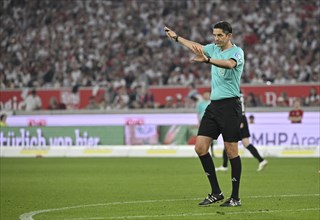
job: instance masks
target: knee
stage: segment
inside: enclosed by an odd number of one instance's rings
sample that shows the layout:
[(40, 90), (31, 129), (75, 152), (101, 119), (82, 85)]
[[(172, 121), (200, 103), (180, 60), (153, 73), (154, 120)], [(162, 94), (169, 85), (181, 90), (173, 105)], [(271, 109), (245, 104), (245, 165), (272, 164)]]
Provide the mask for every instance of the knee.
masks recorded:
[(228, 158), (231, 159), (236, 158), (238, 155), (238, 146), (234, 145), (232, 146), (227, 146), (225, 147)]
[(196, 152), (198, 156), (202, 156), (208, 153), (208, 152), (207, 148), (202, 145), (196, 144), (195, 147), (195, 152)]
[(232, 159), (237, 157), (238, 155), (238, 153), (233, 151), (228, 151), (230, 152), (226, 151), (227, 153), (227, 155), (228, 159)]
[(201, 136), (197, 136), (195, 147), (195, 152), (196, 152), (198, 156), (202, 156), (208, 153), (209, 147), (212, 141), (212, 139), (208, 137)]

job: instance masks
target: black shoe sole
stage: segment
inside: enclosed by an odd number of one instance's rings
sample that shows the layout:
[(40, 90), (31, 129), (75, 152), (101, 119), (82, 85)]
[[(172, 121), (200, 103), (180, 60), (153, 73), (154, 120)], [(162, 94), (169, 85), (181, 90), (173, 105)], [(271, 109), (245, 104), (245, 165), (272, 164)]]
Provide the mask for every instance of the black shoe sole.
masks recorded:
[(198, 206), (203, 207), (207, 207), (213, 204), (215, 204), (223, 202), (223, 199), (207, 204), (198, 204)]
[(240, 204), (235, 206), (229, 205), (231, 204), (227, 205), (223, 205), (224, 203), (219, 206), (221, 207), (237, 207), (242, 205)]
[(233, 205), (225, 206), (221, 206), (220, 204), (220, 207), (238, 207), (242, 205), (232, 206)]

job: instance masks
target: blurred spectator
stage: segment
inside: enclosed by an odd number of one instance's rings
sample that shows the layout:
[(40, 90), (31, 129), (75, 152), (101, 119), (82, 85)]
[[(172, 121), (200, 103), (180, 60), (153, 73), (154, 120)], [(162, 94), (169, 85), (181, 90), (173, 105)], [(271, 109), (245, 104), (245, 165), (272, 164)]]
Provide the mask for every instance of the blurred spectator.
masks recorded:
[(286, 83), (288, 80), (284, 77), (285, 76), (280, 73), (278, 73), (277, 72), (276, 77), (274, 80), (274, 84), (286, 84)]
[(254, 124), (255, 123), (255, 119), (254, 115), (250, 115), (249, 118), (249, 124)]
[(102, 110), (108, 110), (107, 103), (106, 105), (106, 100), (103, 98), (101, 98), (98, 102), (99, 109)]
[(186, 96), (185, 99), (185, 107), (187, 108), (191, 108), (189, 109), (195, 108), (198, 97), (199, 96), (191, 96), (193, 97)]
[(261, 103), (258, 97), (254, 96), (256, 95), (251, 92), (246, 96), (245, 97), (245, 106), (248, 107), (256, 107), (261, 106)]
[(294, 109), (289, 112), (289, 120), (293, 123), (301, 123), (302, 121), (302, 119), (304, 111), (301, 109), (300, 104), (300, 100), (298, 99), (297, 98), (294, 102)]
[(113, 108), (116, 109), (128, 109), (128, 107), (127, 102), (121, 97), (123, 96), (116, 96), (112, 105)]
[(196, 90), (196, 85), (194, 83), (190, 83), (189, 86), (189, 91), (187, 95), (187, 97), (194, 97), (198, 95), (199, 93), (197, 89)]
[(49, 103), (48, 110), (55, 110), (66, 109), (66, 107), (63, 103), (59, 103), (56, 97), (54, 96), (53, 95), (50, 99)]
[(183, 80), (182, 76), (181, 69), (180, 67), (176, 67), (170, 74), (170, 76), (168, 80), (168, 84), (171, 85), (183, 85)]
[(99, 103), (100, 109), (101, 109), (104, 110), (102, 109), (108, 110), (112, 109), (112, 100), (113, 102), (112, 96), (112, 92), (110, 92), (110, 89), (107, 89), (105, 93), (103, 99), (102, 97)]
[(86, 107), (86, 109), (94, 110), (96, 109), (100, 109), (100, 107), (96, 100), (94, 96), (90, 96), (89, 99), (89, 101)]
[(319, 108), (320, 104), (320, 97), (317, 92), (317, 89), (314, 87), (313, 86), (310, 90), (309, 96), (305, 98), (305, 103), (303, 103), (307, 106), (318, 106)]
[(53, 95), (50, 99), (49, 103), (48, 110), (55, 110), (59, 109), (59, 104), (56, 97), (54, 96)]
[(116, 109), (128, 109), (129, 105), (129, 101), (130, 99), (125, 86), (119, 86), (116, 90), (116, 92), (112, 103), (112, 107)]
[(7, 119), (7, 114), (4, 113), (0, 115), (0, 127), (7, 127), (8, 126), (6, 121)]
[(143, 104), (144, 108), (154, 108), (155, 106), (154, 100), (154, 96), (152, 92), (150, 91), (152, 90), (146, 89), (143, 90), (143, 95), (142, 100), (143, 98)]
[(42, 102), (40, 97), (37, 94), (37, 92), (35, 88), (34, 88), (26, 98), (24, 101), (24, 107), (26, 111), (40, 110), (42, 106)]
[(185, 107), (188, 108), (195, 108), (196, 106), (196, 104), (199, 98), (199, 96), (201, 96), (196, 88), (196, 87), (195, 83), (190, 83), (189, 85), (189, 89), (188, 93), (185, 98)]
[[(176, 28), (178, 35), (189, 36), (191, 40), (198, 41), (204, 36), (207, 37), (203, 44), (211, 42), (212, 38), (208, 33), (208, 27), (217, 20), (226, 19), (226, 9), (228, 9), (230, 23), (236, 24), (234, 32), (244, 32), (233, 39), (234, 43), (246, 48), (247, 54), (246, 70), (242, 78), (245, 83), (262, 83), (271, 82), (283, 84), (305, 82), (318, 82), (320, 67), (320, 47), (317, 37), (319, 33), (319, 1), (311, 0), (299, 1), (295, 0), (279, 1), (252, 0), (234, 1), (219, 1), (215, 0), (199, 1), (190, 0), (174, 1), (168, 5), (163, 0), (155, 1), (118, 1), (114, 0), (106, 1), (95, 0), (87, 1), (57, 1), (45, 0), (19, 1), (9, 0), (3, 2), (0, 17), (0, 72), (1, 88), (44, 87), (62, 88), (77, 85), (85, 87), (94, 85), (132, 88), (138, 84), (147, 87), (151, 85), (185, 85), (191, 82), (195, 85), (209, 85), (210, 75), (205, 65), (191, 65), (189, 54), (182, 53), (183, 49), (164, 37), (163, 24), (167, 23)], [(193, 108), (192, 96), (187, 96), (185, 102), (187, 107)], [(77, 107), (66, 103), (71, 110)], [(187, 19), (189, 23), (181, 22)], [(206, 18), (208, 14), (213, 15)]]
[(65, 94), (66, 95), (62, 97), (64, 98), (62, 99), (66, 99), (61, 101), (66, 104), (66, 108), (69, 109), (79, 109), (80, 101), (79, 89), (79, 85), (77, 84), (72, 87), (71, 93), (69, 92)]
[(181, 94), (179, 93), (177, 94), (176, 95), (176, 108), (184, 108), (185, 106), (183, 98)]
[(164, 108), (176, 108), (173, 97), (171, 96), (167, 96), (165, 99), (165, 103)]
[(138, 109), (143, 107), (143, 89), (141, 85), (136, 85), (129, 95), (129, 107), (134, 109)]
[(288, 107), (289, 105), (289, 100), (286, 92), (282, 92), (281, 94), (277, 99), (277, 106), (280, 107)]

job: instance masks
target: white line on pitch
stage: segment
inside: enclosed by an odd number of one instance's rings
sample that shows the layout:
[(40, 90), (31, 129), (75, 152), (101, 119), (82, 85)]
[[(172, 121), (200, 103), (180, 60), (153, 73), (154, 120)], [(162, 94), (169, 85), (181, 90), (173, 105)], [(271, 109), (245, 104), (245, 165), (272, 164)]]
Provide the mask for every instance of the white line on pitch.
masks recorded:
[(271, 213), (288, 212), (292, 212), (319, 211), (320, 209), (320, 208), (308, 208), (306, 209), (300, 209), (280, 210), (268, 210), (254, 211), (234, 212), (223, 212), (203, 213), (186, 213), (180, 214), (160, 215), (154, 215), (134, 216), (128, 216), (108, 217), (101, 217), (85, 218), (81, 218), (63, 219), (66, 220), (106, 220), (127, 219), (136, 219), (155, 218), (176, 217), (184, 217), (197, 216), (226, 215), (231, 215), (252, 214), (256, 214)]
[[(166, 202), (187, 201), (194, 200), (198, 200), (201, 198), (192, 198), (190, 199), (176, 199), (156, 200), (145, 200), (137, 201), (117, 202), (104, 203), (94, 204), (82, 205), (66, 207), (57, 208), (41, 210), (34, 211), (26, 213), (20, 215), (20, 220), (34, 220), (33, 217), (34, 216), (38, 214), (52, 212), (56, 211), (60, 211), (72, 209), (85, 208), (89, 207), (106, 206), (118, 205), (133, 204), (145, 203)], [(299, 197), (312, 196), (319, 196), (319, 194), (293, 194), (291, 195), (272, 195), (258, 196), (254, 196), (242, 197), (245, 198), (253, 198), (251, 199), (259, 198), (263, 198), (284, 197), (296, 197), (301, 196)]]

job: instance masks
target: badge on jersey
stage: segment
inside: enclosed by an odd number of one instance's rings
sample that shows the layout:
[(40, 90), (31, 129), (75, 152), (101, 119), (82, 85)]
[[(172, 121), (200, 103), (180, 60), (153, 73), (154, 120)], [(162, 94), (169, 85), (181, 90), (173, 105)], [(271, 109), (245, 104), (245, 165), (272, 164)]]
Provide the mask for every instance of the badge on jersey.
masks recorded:
[(235, 57), (239, 60), (241, 60), (241, 55), (239, 53), (235, 53)]
[(237, 62), (238, 64), (236, 65), (242, 64), (243, 60), (241, 54), (239, 53), (235, 53), (234, 57), (235, 56), (237, 60)]

